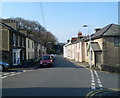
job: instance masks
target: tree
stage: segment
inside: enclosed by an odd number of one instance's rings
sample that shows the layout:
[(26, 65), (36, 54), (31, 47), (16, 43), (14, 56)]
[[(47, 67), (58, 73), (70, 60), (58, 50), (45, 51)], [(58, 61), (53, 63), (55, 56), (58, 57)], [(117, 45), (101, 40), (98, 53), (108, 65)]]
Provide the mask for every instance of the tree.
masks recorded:
[(23, 18), (19, 17), (13, 18), (14, 17), (10, 18), (5, 19), (7, 20), (7, 19), (11, 20), (9, 19), (14, 20), (17, 22), (17, 30), (20, 31), (24, 30), (28, 32), (26, 33), (29, 34), (33, 36), (34, 38), (39, 40), (43, 45), (47, 46), (47, 43), (50, 42), (51, 44), (51, 48), (52, 50), (50, 51), (54, 51), (55, 44), (59, 42), (58, 41), (56, 37), (49, 31), (46, 30), (39, 22), (32, 20), (26, 20)]

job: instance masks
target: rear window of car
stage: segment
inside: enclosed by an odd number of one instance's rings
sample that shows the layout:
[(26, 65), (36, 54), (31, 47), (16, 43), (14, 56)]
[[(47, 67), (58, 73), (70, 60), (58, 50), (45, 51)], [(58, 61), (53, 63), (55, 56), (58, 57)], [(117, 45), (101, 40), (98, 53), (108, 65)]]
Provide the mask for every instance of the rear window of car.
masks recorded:
[(50, 60), (51, 59), (50, 56), (44, 56), (43, 55), (42, 60)]

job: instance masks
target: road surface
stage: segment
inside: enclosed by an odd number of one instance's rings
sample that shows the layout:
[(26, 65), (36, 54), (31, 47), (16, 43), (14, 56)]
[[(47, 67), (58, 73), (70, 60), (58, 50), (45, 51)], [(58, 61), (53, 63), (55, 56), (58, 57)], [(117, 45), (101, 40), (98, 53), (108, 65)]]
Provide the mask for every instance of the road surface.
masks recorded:
[(93, 70), (87, 69), (81, 66), (78, 66), (66, 59), (61, 56), (57, 56), (53, 63), (53, 66), (49, 68), (39, 68), (39, 64), (37, 64), (34, 66), (27, 68), (17, 68), (9, 69), (9, 71), (4, 72), (3, 71), (1, 76), (2, 80), (2, 96), (106, 96), (111, 95), (118, 96), (118, 92), (119, 88), (118, 89), (118, 84), (120, 77), (120, 75), (113, 73), (104, 72)]

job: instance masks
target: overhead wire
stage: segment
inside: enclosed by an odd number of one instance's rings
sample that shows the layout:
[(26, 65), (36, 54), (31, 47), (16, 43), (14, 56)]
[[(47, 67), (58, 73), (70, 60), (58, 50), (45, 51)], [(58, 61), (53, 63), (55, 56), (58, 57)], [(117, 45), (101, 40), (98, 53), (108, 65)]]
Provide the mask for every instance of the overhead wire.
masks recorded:
[(41, 0), (40, 5), (41, 13), (43, 21), (44, 28), (45, 26), (46, 28), (46, 23), (44, 13), (42, 1)]

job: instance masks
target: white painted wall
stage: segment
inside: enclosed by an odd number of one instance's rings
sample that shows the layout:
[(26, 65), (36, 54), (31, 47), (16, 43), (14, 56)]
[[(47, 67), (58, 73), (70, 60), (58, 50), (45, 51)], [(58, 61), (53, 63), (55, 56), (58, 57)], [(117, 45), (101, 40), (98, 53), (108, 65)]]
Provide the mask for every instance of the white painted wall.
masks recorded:
[[(35, 45), (33, 40), (28, 38), (26, 38), (26, 59), (30, 59), (35, 59), (35, 51), (34, 47)], [(28, 49), (28, 41), (29, 39), (30, 46)], [(28, 52), (29, 54), (29, 58), (28, 57)], [(33, 42), (33, 46), (32, 48), (32, 44)]]

